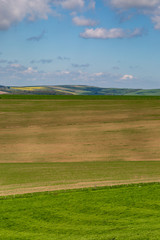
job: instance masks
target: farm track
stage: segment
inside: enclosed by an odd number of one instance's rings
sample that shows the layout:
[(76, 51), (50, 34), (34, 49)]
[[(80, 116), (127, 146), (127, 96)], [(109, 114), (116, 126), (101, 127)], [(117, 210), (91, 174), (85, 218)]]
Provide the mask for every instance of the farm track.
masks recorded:
[(108, 186), (125, 185), (131, 184), (148, 183), (159, 183), (160, 181), (160, 179), (145, 179), (141, 178), (143, 179), (136, 179), (138, 180), (132, 179), (125, 181), (124, 180), (118, 181), (106, 181), (88, 182), (80, 182), (72, 184), (66, 184), (50, 186), (31, 187), (30, 188), (26, 187), (27, 188), (19, 188), (12, 190), (0, 190), (0, 196), (18, 195), (23, 194), (31, 193), (46, 192), (62, 190), (81, 189), (88, 188), (92, 188)]

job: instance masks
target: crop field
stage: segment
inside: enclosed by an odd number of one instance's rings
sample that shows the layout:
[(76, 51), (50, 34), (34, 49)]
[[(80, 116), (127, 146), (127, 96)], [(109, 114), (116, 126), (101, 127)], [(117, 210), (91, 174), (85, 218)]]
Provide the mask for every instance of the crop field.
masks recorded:
[(160, 235), (160, 193), (160, 170), (160, 97), (128, 97), (83, 96), (47, 96), (3, 95), (0, 99), (0, 239), (7, 240), (31, 240), (121, 240), (160, 240)]
[(159, 174), (160, 163), (160, 99), (153, 97), (112, 97), (98, 96), (94, 97), (80, 96), (47, 96), (35, 96), (29, 96), (25, 99), (16, 96), (5, 95), (0, 100), (0, 195), (44, 191), (49, 190), (101, 186), (117, 184), (160, 181), (160, 172)]
[(41, 90), (46, 89), (46, 88), (41, 86), (39, 87), (11, 87), (11, 89), (20, 90), (24, 91), (28, 91)]
[(0, 239), (11, 240), (31, 240), (29, 239), (38, 240), (99, 240), (160, 240), (160, 184), (139, 184), (137, 185), (120, 186), (79, 190), (59, 191), (54, 192), (38, 193), (24, 195), (3, 197), (0, 198)]

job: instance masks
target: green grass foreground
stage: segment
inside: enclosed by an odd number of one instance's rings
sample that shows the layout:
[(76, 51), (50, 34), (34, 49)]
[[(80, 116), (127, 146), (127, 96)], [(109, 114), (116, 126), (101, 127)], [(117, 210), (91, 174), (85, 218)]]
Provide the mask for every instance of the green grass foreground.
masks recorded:
[(7, 240), (31, 240), (103, 240), (160, 240), (160, 184), (155, 183), (153, 184), (142, 184), (110, 187), (93, 189), (75, 190), (40, 193), (13, 196), (0, 198), (0, 239)]

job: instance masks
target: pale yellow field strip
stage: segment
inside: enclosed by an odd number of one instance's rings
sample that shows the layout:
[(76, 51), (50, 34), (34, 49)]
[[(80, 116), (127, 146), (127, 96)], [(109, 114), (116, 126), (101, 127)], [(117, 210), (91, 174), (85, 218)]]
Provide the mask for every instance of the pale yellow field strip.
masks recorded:
[(109, 186), (124, 185), (132, 184), (149, 183), (160, 182), (160, 179), (145, 179), (141, 178), (136, 180), (136, 179), (112, 181), (105, 181), (87, 182), (80, 182), (72, 184), (67, 184), (48, 186), (29, 187), (22, 188), (24, 187), (12, 189), (6, 190), (0, 190), (0, 196), (5, 196), (21, 194), (33, 193), (40, 192), (45, 192), (63, 190), (77, 189), (92, 188)]

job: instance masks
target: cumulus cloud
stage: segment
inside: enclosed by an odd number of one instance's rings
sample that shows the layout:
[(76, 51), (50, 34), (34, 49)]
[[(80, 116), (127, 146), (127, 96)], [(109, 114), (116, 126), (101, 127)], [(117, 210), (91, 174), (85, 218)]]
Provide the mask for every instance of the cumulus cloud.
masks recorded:
[(17, 63), (12, 63), (14, 64), (11, 64), (3, 68), (5, 69), (9, 72), (13, 72), (17, 74), (30, 74), (35, 73), (38, 71), (36, 70), (29, 66), (30, 67), (27, 67)]
[[(119, 79), (121, 77), (114, 74), (102, 72), (89, 73), (81, 70), (77, 70), (79, 71), (58, 71), (54, 73), (54, 80), (55, 79), (59, 79), (59, 81), (63, 79), (63, 81), (67, 82), (67, 84), (73, 84), (90, 85), (101, 85), (105, 84), (110, 81), (115, 81)], [(47, 73), (47, 76), (51, 76), (53, 77), (53, 75), (51, 73), (48, 75)]]
[[(135, 87), (139, 88), (143, 81), (141, 82), (136, 78), (134, 78), (134, 82), (133, 80), (126, 77), (124, 80), (121, 80), (122, 76), (121, 74), (113, 72), (94, 72), (90, 73), (84, 70), (75, 69), (71, 70), (67, 69), (56, 71), (40, 71), (36, 69), (31, 65), (26, 66), (19, 64), (14, 64), (10, 65), (0, 66), (0, 77), (2, 85), (9, 85), (13, 86), (18, 85), (45, 85), (68, 85), (66, 84), (81, 85), (99, 86), (110, 87)], [(131, 74), (127, 76), (132, 76)], [(159, 82), (157, 81), (156, 85)], [(153, 88), (153, 81), (152, 86)]]
[(73, 0), (63, 0), (61, 3), (62, 7), (68, 9), (72, 9), (70, 10), (78, 8), (83, 8), (85, 4), (84, 0), (75, 0), (77, 1)]
[(34, 70), (32, 67), (28, 67), (26, 70), (25, 69), (23, 73), (30, 74), (38, 72), (36, 71), (38, 70)]
[(141, 29), (136, 29), (133, 31), (132, 32), (128, 30), (126, 31), (120, 28), (114, 28), (110, 29), (100, 28), (92, 29), (94, 28), (87, 28), (84, 32), (80, 34), (80, 37), (85, 38), (104, 39), (115, 39), (120, 38), (118, 39), (127, 38), (131, 38), (135, 37), (142, 36), (144, 31)]
[[(0, 30), (5, 30), (9, 28), (13, 25), (25, 19), (30, 20), (28, 21), (33, 21), (37, 19), (48, 19), (48, 15), (51, 15), (55, 17), (60, 16), (60, 14), (58, 11), (61, 9), (58, 7), (72, 11), (87, 10), (95, 8), (96, 2), (95, 0), (33, 0), (0, 0)], [(160, 0), (102, 0), (115, 9), (124, 11), (128, 11), (130, 9), (134, 8), (140, 13), (149, 15), (151, 19), (155, 25), (155, 29), (160, 29)], [(94, 20), (88, 19), (81, 17), (76, 17), (72, 19), (74, 23), (79, 26), (94, 26), (97, 24)], [(126, 16), (129, 18), (133, 16), (130, 14)], [(38, 41), (34, 37), (33, 40)]]
[(111, 84), (120, 78), (120, 76), (115, 74), (101, 72), (89, 73), (87, 71), (74, 69), (76, 70), (70, 70), (66, 69), (58, 71), (51, 72), (43, 71), (39, 71), (39, 70), (32, 67), (31, 65), (27, 66), (19, 64), (10, 64), (12, 65), (0, 66), (0, 74), (1, 84), (8, 85), (37, 85), (35, 84), (41, 85), (39, 84), (46, 85), (58, 85), (73, 84), (80, 85), (78, 84), (85, 85), (92, 85), (92, 86), (96, 85), (100, 85), (107, 84), (109, 81)]
[(123, 75), (123, 77), (121, 77), (121, 80), (131, 80), (135, 78), (133, 75), (129, 75), (125, 74), (127, 75)]
[(94, 0), (90, 0), (88, 7), (90, 9), (95, 9), (96, 3)]
[(152, 21), (155, 25), (155, 29), (160, 29), (160, 0), (133, 0), (104, 0), (105, 2), (114, 8), (118, 10), (127, 11), (131, 9), (135, 9), (137, 12), (142, 14), (147, 15), (151, 18)]
[(23, 20), (25, 17), (29, 20), (32, 21), (38, 18), (45, 19), (47, 19), (49, 14), (52, 12), (50, 5), (50, 0), (4, 0), (0, 0), (0, 30), (5, 30), (9, 28), (12, 25)]
[(83, 0), (55, 0), (52, 2), (56, 5), (60, 5), (62, 8), (70, 10), (77, 9), (82, 9), (85, 5), (85, 1)]
[(77, 16), (72, 19), (72, 20), (75, 25), (80, 26), (96, 26), (97, 24), (98, 23), (94, 20), (90, 19), (88, 19), (82, 16), (80, 17)]
[(25, 19), (30, 20), (28, 21), (33, 21), (37, 19), (43, 19), (47, 20), (49, 15), (56, 17), (62, 16), (59, 12), (59, 7), (69, 10), (74, 11), (93, 9), (95, 8), (95, 0), (33, 0), (0, 0), (0, 30), (5, 30), (9, 28), (13, 25), (18, 23)]
[(39, 41), (43, 39), (45, 34), (45, 31), (42, 31), (41, 34), (40, 34), (36, 36), (34, 36), (27, 38), (27, 41)]
[(133, 0), (135, 1), (131, 0), (106, 0), (104, 1), (108, 3), (112, 6), (116, 8), (121, 8), (125, 9), (132, 8), (144, 8), (142, 9), (147, 8), (153, 8), (157, 7), (160, 3), (160, 0)]
[(155, 25), (155, 29), (160, 30), (160, 15), (156, 15), (152, 17), (152, 20)]
[(106, 74), (102, 73), (104, 72), (100, 72), (96, 73), (93, 73), (92, 76), (96, 77), (100, 77)]

